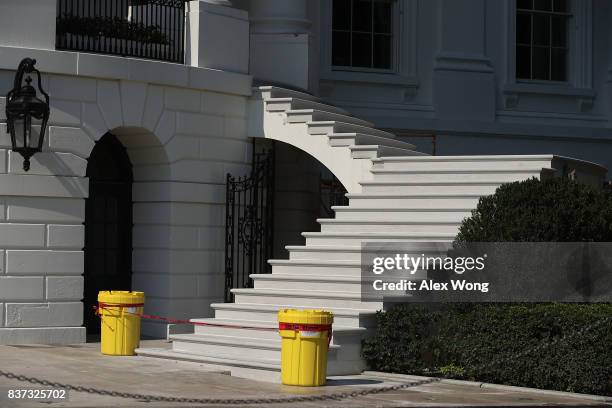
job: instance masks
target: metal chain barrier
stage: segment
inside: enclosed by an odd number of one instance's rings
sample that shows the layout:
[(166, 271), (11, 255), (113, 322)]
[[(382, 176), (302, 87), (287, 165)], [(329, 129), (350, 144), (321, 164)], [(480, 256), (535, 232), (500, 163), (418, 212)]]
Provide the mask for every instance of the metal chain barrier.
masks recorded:
[[(335, 401), (402, 390), (442, 381), (442, 378), (432, 378), (390, 386), (374, 387), (347, 392), (301, 396), (292, 396), (273, 398), (234, 399), (170, 397), (164, 396), (121, 392), (60, 383), (0, 370), (0, 377), (51, 387), (80, 392), (105, 396), (118, 397), (149, 402), (160, 402), (229, 405), (253, 405), (283, 403), (302, 402)], [(599, 320), (574, 332), (524, 351), (501, 359), (481, 367), (484, 369), (488, 366), (522, 356), (568, 340), (600, 326), (604, 323), (612, 320), (612, 316)]]
[(77, 386), (16, 374), (0, 370), (0, 377), (4, 377), (24, 382), (73, 391), (105, 396), (118, 397), (143, 401), (148, 402), (163, 402), (180, 403), (201, 404), (232, 405), (253, 405), (283, 403), (302, 402), (335, 401), (401, 390), (415, 387), (440, 381), (440, 379), (435, 378), (390, 386), (380, 387), (375, 387), (348, 392), (328, 394), (322, 394), (302, 396), (292, 396), (272, 398), (229, 399), (213, 398), (201, 398), (169, 397), (157, 395), (140, 394), (99, 389), (91, 387)]

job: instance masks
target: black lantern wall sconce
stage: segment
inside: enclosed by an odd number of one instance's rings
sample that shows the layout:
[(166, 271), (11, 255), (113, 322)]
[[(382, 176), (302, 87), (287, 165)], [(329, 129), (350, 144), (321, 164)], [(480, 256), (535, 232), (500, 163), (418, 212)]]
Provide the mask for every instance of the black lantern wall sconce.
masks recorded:
[[(14, 81), (14, 87), (7, 95), (6, 106), (7, 132), (11, 135), (12, 150), (21, 154), (24, 158), (23, 169), (28, 172), (30, 168), (30, 158), (37, 152), (41, 152), (48, 121), (50, 115), (49, 100), (48, 94), (42, 89), (40, 72), (35, 67), (36, 59), (26, 58), (20, 62)], [(45, 100), (38, 98), (36, 89), (31, 85), (32, 79), (30, 74), (36, 74), (38, 90)]]

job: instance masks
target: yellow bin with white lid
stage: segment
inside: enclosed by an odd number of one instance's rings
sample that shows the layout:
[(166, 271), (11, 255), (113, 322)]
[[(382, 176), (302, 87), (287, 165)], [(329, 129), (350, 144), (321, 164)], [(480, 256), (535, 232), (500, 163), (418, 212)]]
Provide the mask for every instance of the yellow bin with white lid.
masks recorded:
[(281, 339), (281, 382), (286, 385), (311, 386), (319, 386), (324, 385), (326, 381), (328, 348), (332, 333), (333, 316), (331, 312), (320, 310), (306, 310), (284, 309), (278, 312), (279, 332)]
[(101, 318), (101, 352), (106, 355), (126, 356), (131, 355), (135, 355), (135, 349), (139, 346), (140, 338), (140, 316), (143, 312), (144, 302), (145, 297), (143, 292), (122, 291), (101, 291), (98, 295), (98, 313)]

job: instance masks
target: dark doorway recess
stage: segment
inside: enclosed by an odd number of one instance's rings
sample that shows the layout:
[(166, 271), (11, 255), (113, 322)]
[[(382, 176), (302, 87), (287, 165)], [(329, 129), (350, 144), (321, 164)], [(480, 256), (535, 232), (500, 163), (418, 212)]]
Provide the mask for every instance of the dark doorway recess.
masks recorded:
[(102, 290), (131, 290), (132, 226), (132, 166), (127, 153), (120, 141), (110, 133), (106, 133), (96, 144), (88, 161), (87, 172), (89, 179), (89, 196), (86, 200), (84, 264), (84, 323), (88, 334), (98, 334), (100, 330), (100, 319), (94, 315), (93, 306), (97, 304), (97, 293)]

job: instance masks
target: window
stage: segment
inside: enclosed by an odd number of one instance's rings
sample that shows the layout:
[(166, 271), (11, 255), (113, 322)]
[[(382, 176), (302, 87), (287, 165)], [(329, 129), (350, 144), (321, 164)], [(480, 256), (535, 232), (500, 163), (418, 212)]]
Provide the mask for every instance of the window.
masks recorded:
[(518, 79), (564, 81), (568, 81), (568, 29), (570, 16), (569, 9), (569, 0), (517, 0), (516, 31), (516, 75)]
[(392, 16), (393, 0), (333, 0), (332, 21), (332, 65), (340, 67), (349, 67), (383, 69), (388, 70), (392, 68), (393, 31)]

